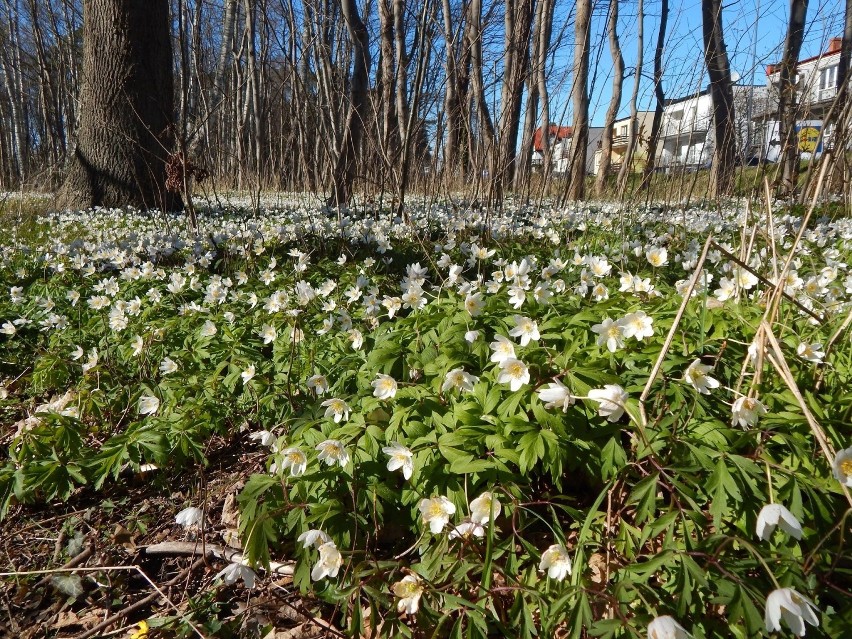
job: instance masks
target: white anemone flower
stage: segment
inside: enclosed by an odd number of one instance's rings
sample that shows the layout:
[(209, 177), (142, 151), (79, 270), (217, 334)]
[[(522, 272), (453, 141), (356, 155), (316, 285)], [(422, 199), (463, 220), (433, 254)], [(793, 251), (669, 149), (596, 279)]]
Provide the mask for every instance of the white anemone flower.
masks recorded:
[(684, 380), (692, 386), (697, 391), (701, 394), (709, 395), (711, 390), (720, 387), (720, 382), (707, 374), (712, 370), (712, 366), (702, 364), (700, 359), (695, 359), (689, 366), (684, 373)]
[(797, 355), (808, 362), (817, 363), (822, 363), (826, 353), (822, 350), (822, 343), (813, 343), (801, 342), (797, 347)]
[(633, 337), (641, 341), (648, 337), (653, 336), (653, 319), (644, 312), (640, 310), (629, 314), (618, 320), (618, 324), (622, 326), (623, 334), (625, 338)]
[(776, 527), (779, 526), (788, 534), (798, 540), (802, 538), (802, 526), (795, 516), (785, 507), (779, 504), (768, 504), (763, 507), (758, 515), (756, 527), (756, 534), (761, 540), (766, 541), (770, 538)]
[(316, 529), (311, 529), (299, 535), (297, 542), (302, 544), (305, 549), (314, 546), (318, 548), (324, 544), (332, 541), (330, 536), (322, 530)]
[(210, 320), (206, 320), (199, 332), (200, 337), (210, 337), (214, 336), (217, 332), (217, 328), (214, 322)]
[(281, 459), (280, 464), (280, 469), (282, 473), (289, 469), (291, 478), (304, 474), (307, 466), (307, 457), (298, 447), (289, 447), (281, 451), (280, 455)]
[(479, 381), (478, 377), (467, 373), (461, 368), (457, 368), (446, 373), (444, 382), (441, 390), (445, 393), (452, 390), (457, 389), (461, 392), (472, 392), (475, 384)]
[(542, 555), (539, 566), (540, 571), (547, 571), (548, 577), (557, 581), (561, 581), (572, 572), (572, 563), (568, 552), (562, 544), (552, 544)]
[(418, 505), (423, 523), (428, 525), (432, 534), (437, 534), (443, 531), (450, 518), (457, 511), (455, 506), (448, 498), (441, 496), (437, 496), (427, 499), (422, 499)]
[(513, 319), (515, 323), (515, 327), (509, 331), (509, 336), (519, 338), (520, 346), (527, 346), (530, 341), (537, 341), (541, 338), (538, 328), (537, 323), (530, 318), (514, 314)]
[(489, 344), (492, 351), (493, 351), (489, 361), (496, 363), (502, 363), (505, 359), (515, 358), (514, 342), (501, 335), (495, 335), (495, 341)]
[(249, 566), (239, 562), (234, 562), (215, 575), (214, 579), (222, 579), (226, 585), (231, 585), (242, 579), (247, 589), (253, 589), (257, 575)]
[(346, 465), (349, 461), (349, 456), (342, 443), (338, 440), (329, 439), (322, 442), (316, 446), (316, 450), (319, 451), (318, 459), (325, 462), (329, 467), (337, 463), (342, 467)]
[(597, 340), (597, 345), (601, 346), (605, 345), (612, 354), (624, 346), (624, 327), (618, 322), (614, 321), (606, 316), (601, 323), (592, 326), (592, 331), (598, 335)]
[(397, 609), (400, 614), (414, 615), (417, 611), (419, 607), (419, 602), (424, 590), (423, 584), (420, 578), (413, 574), (408, 574), (400, 581), (393, 584), (391, 590), (394, 595), (399, 598), (397, 605)]
[(648, 639), (689, 639), (690, 635), (672, 616), (664, 615), (655, 618), (648, 626)]
[(159, 408), (160, 401), (156, 396), (144, 395), (140, 397), (138, 405), (138, 411), (140, 415), (155, 414)]
[(498, 517), (502, 510), (502, 506), (499, 500), (489, 491), (485, 491), (478, 497), (471, 501), (470, 506), (471, 515), (470, 520), (475, 523), (484, 524)]
[(465, 519), (459, 524), (453, 527), (448, 536), (451, 539), (455, 539), (462, 538), (467, 539), (471, 537), (481, 538), (485, 536), (486, 531), (482, 523), (476, 522), (469, 519)]
[(409, 480), (413, 473), (413, 452), (408, 448), (397, 442), (393, 442), (388, 446), (382, 449), (383, 453), (389, 456), (390, 458), (387, 464), (387, 470), (392, 472), (401, 468), (404, 480)]
[(250, 364), (247, 368), (242, 371), (240, 375), (242, 380), (243, 384), (247, 384), (256, 374), (255, 364)]
[(271, 432), (267, 430), (263, 430), (252, 433), (249, 437), (250, 439), (259, 442), (259, 444), (265, 447), (270, 447), (274, 445), (277, 439), (275, 435)]
[(500, 371), (497, 382), (503, 384), (508, 383), (512, 392), (519, 390), (523, 385), (528, 383), (530, 379), (529, 369), (523, 361), (515, 358), (507, 358), (502, 361), (500, 365)]
[(333, 541), (329, 541), (319, 546), (319, 559), (311, 571), (311, 577), (313, 581), (318, 581), (326, 577), (335, 578), (343, 564), (343, 558)]
[(395, 397), (398, 387), (396, 380), (392, 376), (381, 374), (377, 374), (377, 378), (371, 383), (374, 389), (374, 396), (381, 400), (388, 400)]
[(321, 406), (326, 408), (324, 415), (327, 418), (333, 418), (335, 423), (339, 423), (341, 420), (346, 421), (349, 419), (350, 408), (344, 400), (337, 398), (332, 398), (322, 402)]
[(201, 524), (203, 518), (203, 514), (202, 510), (196, 507), (191, 506), (182, 510), (176, 515), (175, 520), (177, 524), (187, 528)]
[(563, 412), (567, 412), (568, 407), (574, 404), (575, 400), (566, 386), (557, 379), (555, 382), (547, 384), (547, 386), (538, 389), (538, 394), (539, 398), (544, 404), (546, 409), (561, 408)]
[(603, 389), (593, 389), (588, 392), (588, 398), (599, 403), (598, 413), (600, 417), (606, 417), (609, 422), (615, 422), (619, 420), (623, 414), (625, 409), (624, 405), (629, 396), (620, 385), (612, 384), (606, 384)]
[(318, 374), (310, 377), (307, 381), (307, 385), (309, 389), (314, 391), (317, 395), (321, 395), (328, 391), (329, 385), (328, 379), (324, 375)]
[(277, 330), (272, 326), (264, 323), (259, 334), (262, 339), (264, 344), (267, 345), (273, 342), (277, 337)]
[(756, 423), (761, 415), (765, 414), (766, 410), (762, 403), (757, 399), (743, 396), (738, 398), (732, 405), (732, 424), (746, 428)]
[(178, 370), (178, 366), (176, 362), (170, 358), (166, 356), (160, 364), (159, 369), (162, 375), (166, 375), (174, 373)]
[(814, 626), (819, 626), (818, 609), (815, 604), (792, 588), (779, 588), (769, 594), (766, 601), (765, 624), (768, 632), (781, 631), (781, 619), (786, 622), (793, 634), (797, 636), (805, 636), (806, 632), (805, 622)]
[(843, 485), (852, 488), (852, 447), (839, 451), (836, 455), (832, 465), (834, 477)]
[(476, 317), (480, 315), (485, 305), (482, 294), (478, 292), (467, 295), (464, 304), (465, 309), (471, 317)]

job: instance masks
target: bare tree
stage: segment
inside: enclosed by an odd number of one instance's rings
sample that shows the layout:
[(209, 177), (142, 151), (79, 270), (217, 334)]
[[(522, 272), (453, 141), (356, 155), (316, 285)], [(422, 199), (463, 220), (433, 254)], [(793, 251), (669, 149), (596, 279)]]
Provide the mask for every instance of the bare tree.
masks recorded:
[(808, 0), (790, 0), (790, 16), (779, 73), (778, 98), (778, 133), (781, 146), (781, 172), (779, 186), (783, 192), (790, 193), (794, 191), (797, 175), (798, 146), (796, 137), (795, 126), (799, 111), (796, 98), (795, 72), (802, 46), (808, 4)]
[(648, 190), (656, 165), (656, 154), (660, 133), (665, 103), (665, 96), (662, 83), (663, 67), (663, 57), (669, 12), (669, 0), (661, 0), (661, 16), (654, 56), (653, 67), (654, 65), (653, 76), (655, 100), (655, 109), (648, 141), (648, 155), (643, 172), (642, 181), (640, 186), (641, 190)]
[(714, 139), (713, 157), (710, 178), (710, 189), (712, 194), (717, 197), (731, 194), (734, 183), (734, 175), (737, 152), (733, 94), (731, 76), (726, 47), (723, 35), (721, 0), (702, 0), (702, 20), (705, 60), (710, 80), (710, 90), (713, 106), (712, 116)]
[(499, 145), (495, 165), (494, 192), (498, 201), (502, 200), (504, 187), (512, 184), (514, 177), (524, 82), (529, 68), (529, 47), (532, 18), (532, 0), (507, 0), (505, 5), (504, 26), (503, 76), (499, 123)]
[(570, 199), (579, 200), (584, 199), (585, 191), (586, 162), (588, 139), (588, 123), (589, 99), (588, 91), (591, 21), (591, 0), (578, 0), (576, 6), (574, 56), (572, 65), (573, 73), (571, 96), (574, 110), (574, 118), (572, 128), (571, 155), (566, 196)]
[(356, 0), (340, 0), (340, 8), (346, 23), (353, 52), (353, 69), (350, 81), (349, 106), (341, 146), (333, 174), (332, 193), (327, 204), (331, 206), (342, 206), (348, 203), (352, 195), (353, 186), (357, 171), (358, 155), (368, 108), (367, 94), (369, 78), (370, 62), (369, 37), (366, 27), (360, 17)]
[[(607, 178), (610, 171), (612, 147), (613, 125), (620, 107), (625, 67), (617, 32), (618, 16), (618, 0), (610, 0), (607, 30), (610, 52), (613, 62), (612, 95), (605, 118), (604, 129), (602, 135), (601, 152), (595, 184), (595, 196), (601, 196), (604, 190)], [(635, 108), (635, 103), (631, 106)], [(631, 120), (631, 125), (635, 124)]]

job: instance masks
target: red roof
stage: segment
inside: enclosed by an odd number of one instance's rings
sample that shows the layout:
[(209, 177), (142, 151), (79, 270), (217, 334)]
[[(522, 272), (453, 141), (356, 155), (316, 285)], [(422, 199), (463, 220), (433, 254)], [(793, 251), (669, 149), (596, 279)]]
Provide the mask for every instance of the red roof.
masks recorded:
[[(552, 123), (549, 128), (550, 137), (555, 137), (555, 141), (557, 142), (572, 136), (572, 128), (569, 126), (559, 126)], [(534, 131), (534, 150), (539, 152), (543, 151), (542, 138), (542, 128), (540, 127)]]
[[(826, 51), (815, 56), (800, 60), (796, 64), (796, 68), (804, 64), (821, 58), (824, 59), (828, 58), (834, 55), (840, 55), (842, 43), (842, 38), (833, 37), (830, 40)], [(780, 62), (778, 63), (767, 65), (766, 72), (767, 76), (771, 75), (779, 71), (780, 66)]]

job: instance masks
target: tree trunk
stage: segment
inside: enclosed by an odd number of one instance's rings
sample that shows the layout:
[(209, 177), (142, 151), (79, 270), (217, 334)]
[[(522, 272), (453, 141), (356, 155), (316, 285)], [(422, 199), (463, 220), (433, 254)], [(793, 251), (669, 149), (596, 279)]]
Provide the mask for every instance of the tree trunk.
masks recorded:
[(722, 24), (722, 0), (702, 0), (702, 21), (705, 52), (705, 61), (708, 71), (713, 108), (714, 151), (710, 176), (710, 184), (711, 194), (715, 197), (729, 195), (733, 188), (736, 157), (737, 151), (733, 96), (731, 77)]
[[(471, 121), (469, 131), (480, 131), (478, 161), (474, 164), (477, 171), (476, 182), (478, 185), (486, 168), (484, 160), (494, 154), (495, 133), (485, 96), (483, 73), (482, 50), (482, 5), (481, 0), (471, 0), (469, 7), (468, 38), (470, 50), (471, 72), (471, 100), (474, 107), (470, 113), (471, 119), (475, 111), (478, 127)], [(494, 176), (489, 172), (489, 178)]]
[(84, 0), (84, 59), (85, 76), (80, 98), (80, 125), (68, 175), (60, 196), (61, 206), (73, 208), (134, 206), (170, 210), (181, 207), (180, 196), (166, 191), (166, 160), (172, 147), (174, 133), (172, 57), (168, 0)]
[(803, 40), (808, 0), (790, 0), (790, 15), (782, 60), (780, 65), (778, 115), (778, 134), (781, 145), (781, 165), (780, 190), (787, 195), (795, 190), (798, 172), (798, 146), (795, 126), (799, 111), (796, 101), (795, 71), (799, 57)]
[(590, 46), (591, 0), (578, 0), (576, 5), (572, 95), (574, 114), (571, 143), (567, 198), (573, 200), (582, 200), (585, 195), (585, 183), (588, 136), (588, 115), (589, 105), (588, 86)]
[(328, 202), (329, 206), (345, 206), (352, 196), (354, 182), (357, 171), (358, 155), (368, 108), (367, 93), (369, 80), (370, 56), (368, 31), (358, 12), (357, 0), (340, 0), (342, 13), (346, 23), (353, 50), (354, 61), (349, 93), (350, 103), (340, 151), (333, 172), (333, 191)]
[(508, 0), (505, 7), (504, 24), (504, 60), (499, 123), (499, 142), (494, 183), (497, 200), (501, 202), (504, 189), (512, 184), (514, 176), (524, 81), (529, 67), (529, 44), (532, 19), (532, 0)]
[(654, 57), (654, 77), (655, 109), (648, 144), (648, 155), (644, 169), (642, 181), (640, 187), (643, 191), (649, 189), (651, 179), (655, 170), (657, 149), (662, 121), (665, 99), (662, 82), (663, 66), (663, 57), (669, 8), (669, 0), (661, 0), (661, 17)]
[(618, 13), (618, 0), (610, 0), (610, 12), (608, 17), (607, 30), (611, 56), (613, 61), (612, 97), (605, 118), (604, 129), (602, 135), (601, 154), (595, 184), (595, 193), (599, 198), (604, 191), (611, 163), (613, 125), (620, 106), (624, 73), (624, 62), (617, 33)]

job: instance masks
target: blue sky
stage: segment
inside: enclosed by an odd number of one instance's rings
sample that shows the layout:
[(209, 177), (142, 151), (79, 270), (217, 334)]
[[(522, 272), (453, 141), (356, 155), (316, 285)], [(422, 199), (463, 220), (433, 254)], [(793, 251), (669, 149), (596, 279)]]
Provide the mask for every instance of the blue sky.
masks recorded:
[[(741, 82), (748, 83), (753, 76), (755, 84), (765, 84), (765, 66), (780, 59), (789, 11), (789, 0), (733, 0), (724, 5), (724, 30), (732, 70), (741, 76)], [(664, 61), (664, 89), (667, 97), (678, 97), (698, 90), (708, 82), (704, 73), (700, 0), (670, 0), (669, 26)], [(842, 35), (843, 7), (840, 0), (811, 0), (808, 10), (807, 28), (801, 58), (816, 55), (826, 47), (829, 37)], [(600, 55), (591, 103), (592, 126), (601, 126), (610, 99), (612, 66), (604, 30), (607, 0), (598, 0), (600, 6), (593, 21), (592, 46), (604, 46)], [(570, 107), (567, 103), (570, 87), (571, 31), (557, 53), (555, 67), (552, 74), (553, 120), (570, 125)], [(647, 77), (640, 88), (640, 108), (653, 109), (652, 63), (659, 22), (660, 4), (658, 0), (645, 0), (645, 50), (644, 73)], [(620, 8), (619, 34), (628, 75), (636, 61), (636, 0), (626, 3), (622, 1)], [(571, 1), (557, 0), (557, 14), (554, 21), (554, 35), (559, 31), (572, 7)], [(625, 77), (621, 116), (629, 113), (628, 101), (633, 81), (633, 77)], [(593, 50), (593, 60), (599, 53)]]

